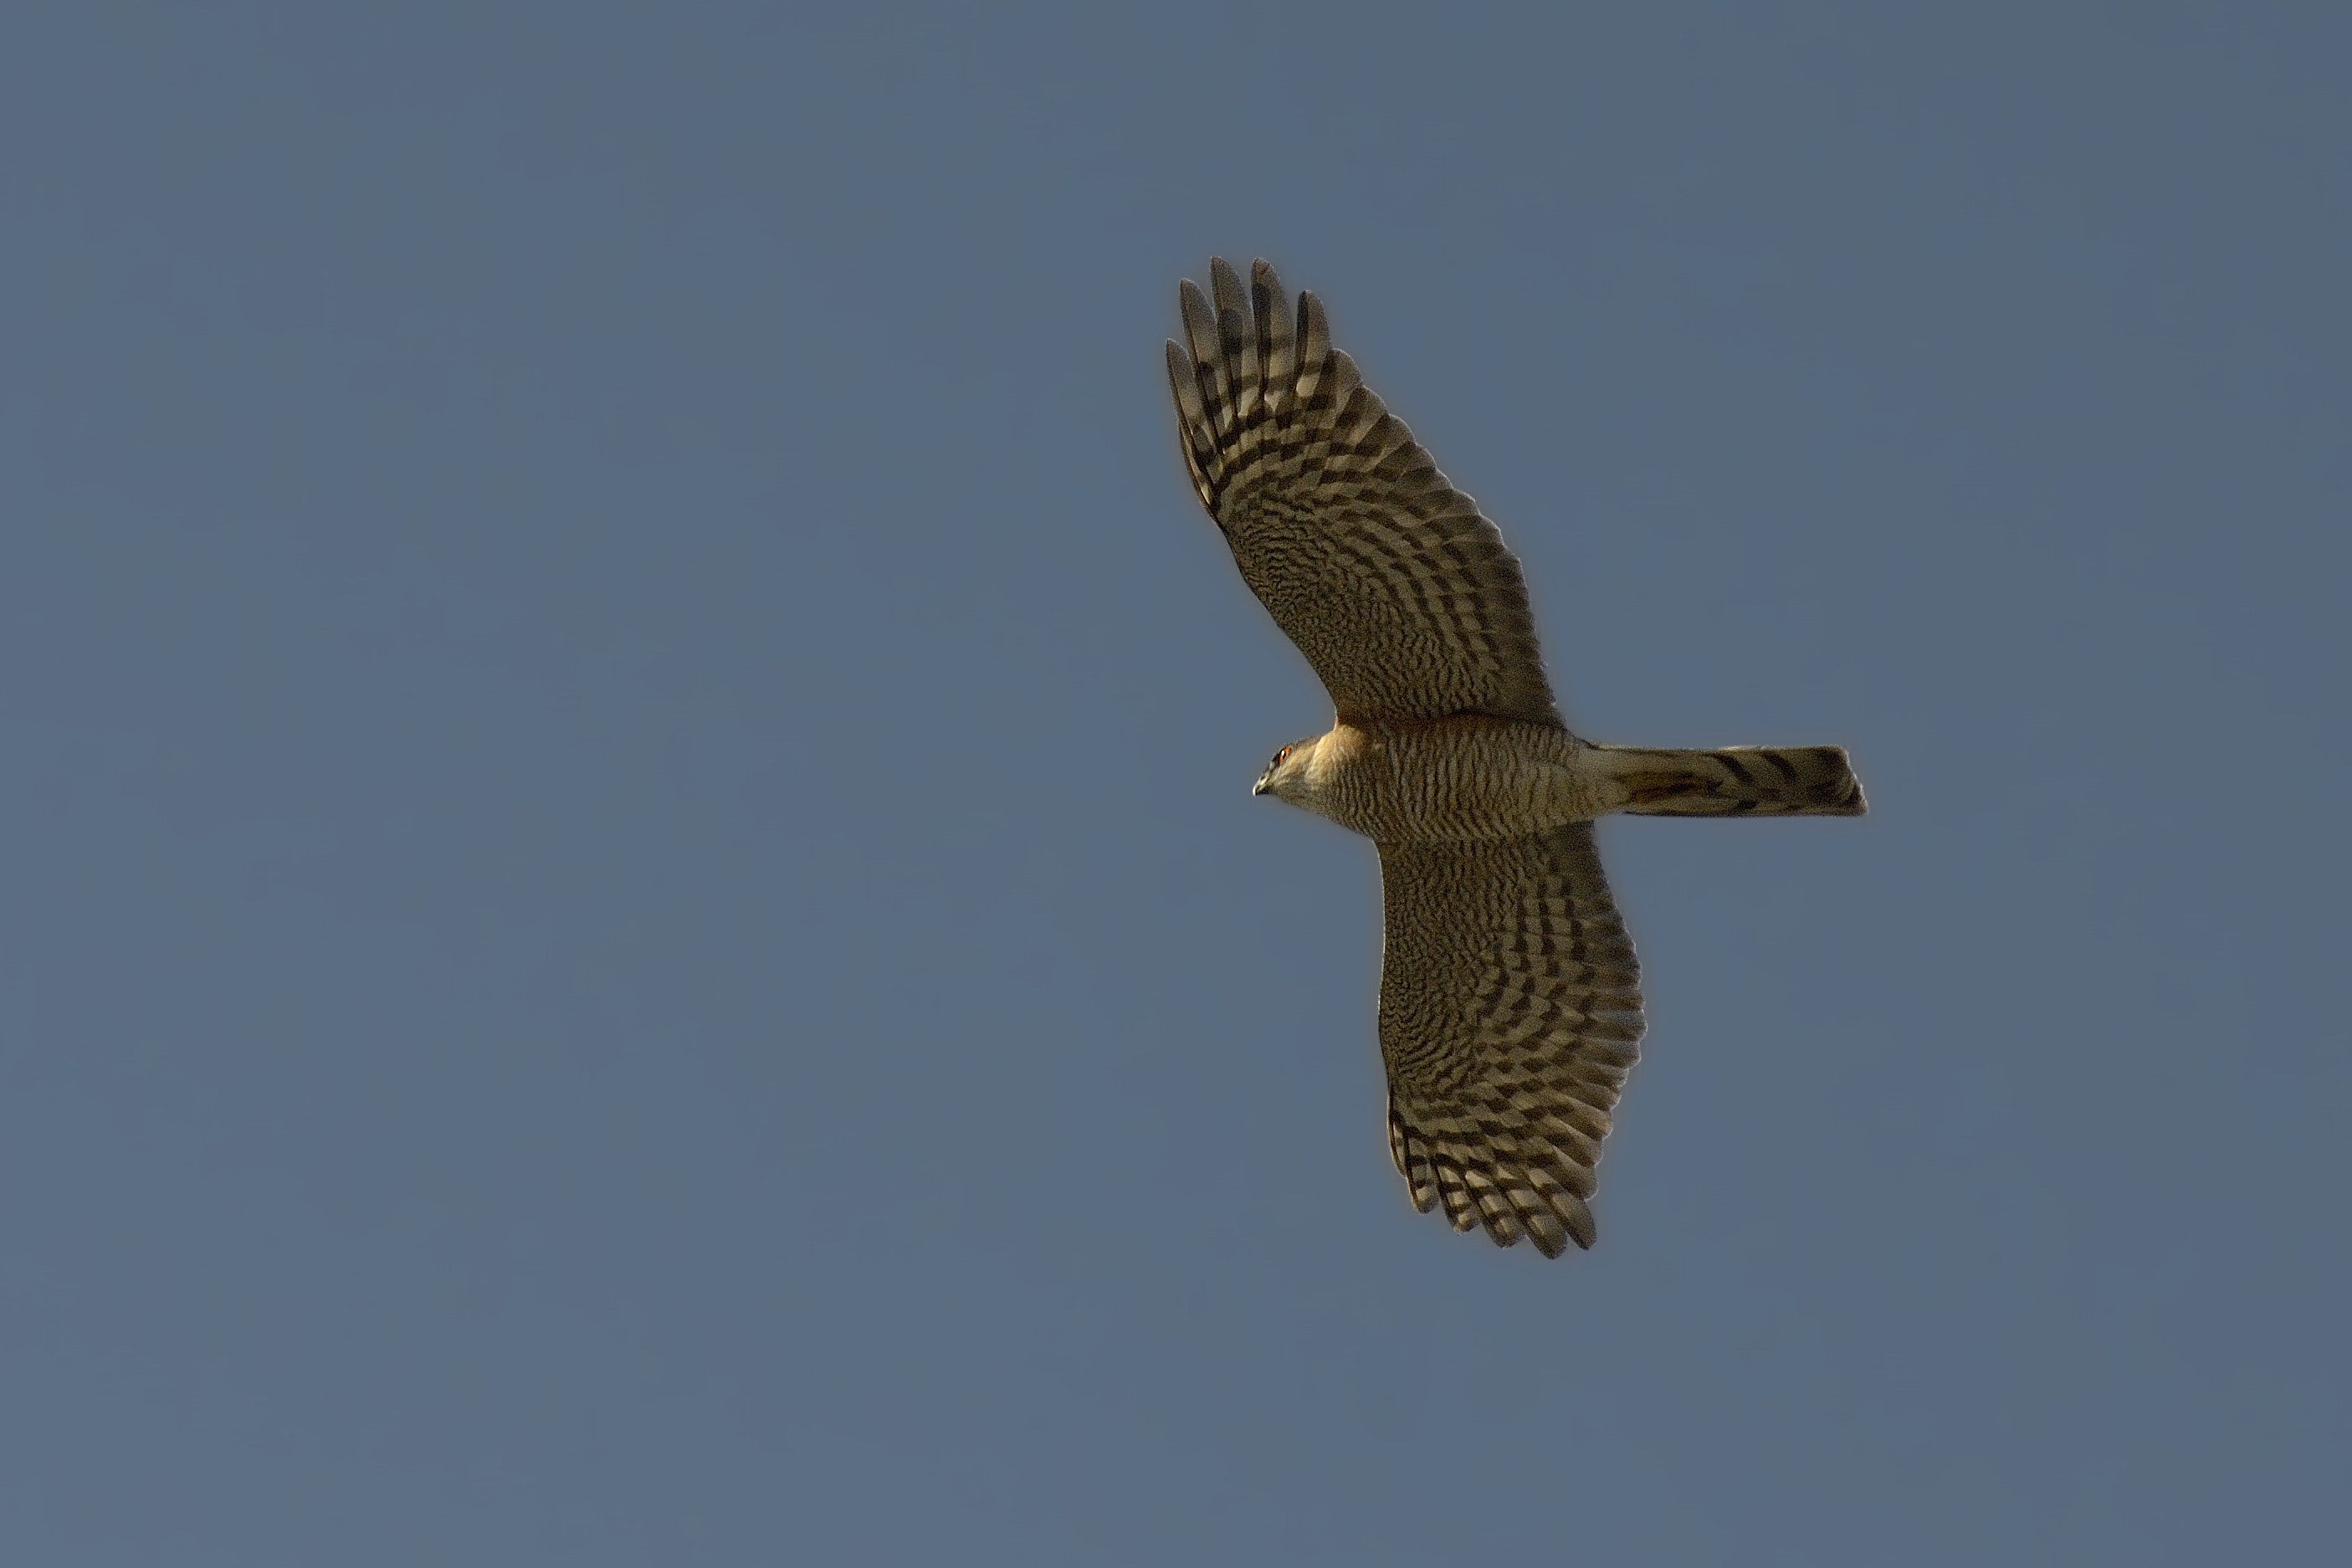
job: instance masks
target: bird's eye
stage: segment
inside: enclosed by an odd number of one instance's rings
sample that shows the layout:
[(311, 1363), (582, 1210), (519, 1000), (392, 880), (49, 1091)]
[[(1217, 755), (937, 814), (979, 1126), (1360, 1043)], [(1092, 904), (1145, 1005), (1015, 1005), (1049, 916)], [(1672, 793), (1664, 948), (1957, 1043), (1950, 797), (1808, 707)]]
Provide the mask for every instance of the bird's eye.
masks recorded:
[(1278, 766), (1285, 762), (1291, 753), (1293, 748), (1286, 745), (1277, 751), (1274, 759), (1274, 765)]

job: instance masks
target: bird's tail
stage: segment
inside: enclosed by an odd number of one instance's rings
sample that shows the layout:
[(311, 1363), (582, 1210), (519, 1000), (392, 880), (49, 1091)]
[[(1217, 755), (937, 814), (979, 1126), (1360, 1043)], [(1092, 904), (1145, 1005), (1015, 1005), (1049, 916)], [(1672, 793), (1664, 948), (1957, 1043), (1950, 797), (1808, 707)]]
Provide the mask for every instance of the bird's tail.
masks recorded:
[(1627, 797), (1622, 809), (1636, 814), (1683, 816), (1708, 816), (1748, 814), (1860, 816), (1866, 808), (1861, 787), (1843, 747), (1738, 747), (1717, 750), (1670, 750), (1602, 746), (1596, 749)]

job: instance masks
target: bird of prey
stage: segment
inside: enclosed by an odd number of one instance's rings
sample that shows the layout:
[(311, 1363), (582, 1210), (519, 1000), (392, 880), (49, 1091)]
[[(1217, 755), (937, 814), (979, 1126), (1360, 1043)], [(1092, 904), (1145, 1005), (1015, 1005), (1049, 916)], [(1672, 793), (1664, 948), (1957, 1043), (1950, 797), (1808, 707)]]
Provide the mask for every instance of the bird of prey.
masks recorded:
[(1596, 745), (1567, 729), (1543, 670), (1521, 569), (1495, 526), (1442, 472), (1331, 342), (1324, 310), (1311, 292), (1292, 303), (1266, 262), (1256, 262), (1246, 294), (1233, 267), (1213, 259), (1208, 295), (1188, 279), (1179, 289), (1185, 342), (1166, 345), (1182, 453), (1199, 498), (1223, 534), (1246, 583), (1322, 679), (1337, 711), (1328, 732), (1280, 748), (1254, 787), (1372, 838), (1380, 857), (1386, 914), (1377, 1027), (1387, 1072), (1390, 1151), (1418, 1211), (1440, 1205), (1456, 1231), (1480, 1226), (1503, 1247), (1525, 1237), (1548, 1257), (1594, 1245), (1595, 1165), (1644, 1026), (1636, 962), (1595, 852), (1592, 820), (1601, 816), (1862, 815), (1865, 802), (1843, 749), (1830, 746), (1667, 750)]

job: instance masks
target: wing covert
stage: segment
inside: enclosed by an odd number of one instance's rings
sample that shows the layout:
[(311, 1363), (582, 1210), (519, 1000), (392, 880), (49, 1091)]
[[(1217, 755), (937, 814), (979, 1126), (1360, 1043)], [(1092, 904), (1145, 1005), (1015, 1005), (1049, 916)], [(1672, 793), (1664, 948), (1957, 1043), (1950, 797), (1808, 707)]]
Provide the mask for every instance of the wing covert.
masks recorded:
[(1361, 381), (1350, 358), (1332, 346), (1321, 305), (1310, 292), (1299, 295), (1294, 324), (1286, 294), (1266, 262), (1256, 262), (1246, 298), (1234, 270), (1221, 258), (1212, 261), (1212, 300), (1188, 280), (1179, 288), (1186, 342), (1166, 345), (1184, 457), (1199, 497), (1224, 534), (1246, 582), (1319, 675), (1343, 720), (1423, 719), (1466, 712), (1557, 724), (1560, 720), (1544, 673), (1522, 574), (1496, 528), (1439, 470), (1404, 426)]

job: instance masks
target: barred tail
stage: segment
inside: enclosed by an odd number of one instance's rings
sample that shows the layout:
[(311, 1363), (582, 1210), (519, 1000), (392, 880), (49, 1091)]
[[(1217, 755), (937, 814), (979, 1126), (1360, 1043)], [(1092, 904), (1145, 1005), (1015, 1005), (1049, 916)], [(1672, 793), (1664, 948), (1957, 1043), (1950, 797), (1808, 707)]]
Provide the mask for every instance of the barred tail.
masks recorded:
[(1718, 750), (1664, 750), (1604, 746), (1596, 748), (1627, 796), (1623, 810), (1637, 814), (1682, 816), (1704, 816), (1749, 814), (1860, 816), (1866, 810), (1862, 790), (1843, 747), (1739, 747)]

